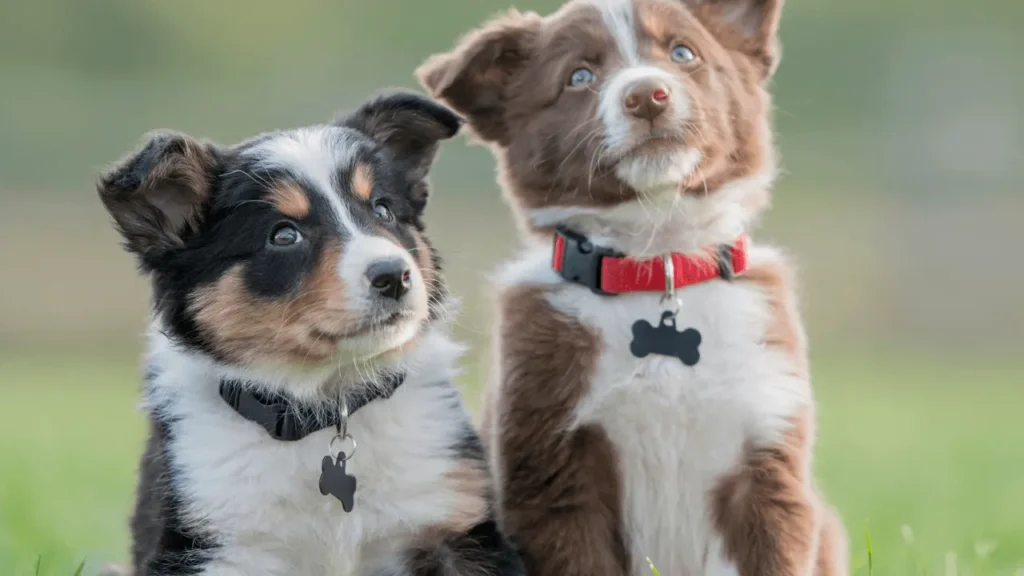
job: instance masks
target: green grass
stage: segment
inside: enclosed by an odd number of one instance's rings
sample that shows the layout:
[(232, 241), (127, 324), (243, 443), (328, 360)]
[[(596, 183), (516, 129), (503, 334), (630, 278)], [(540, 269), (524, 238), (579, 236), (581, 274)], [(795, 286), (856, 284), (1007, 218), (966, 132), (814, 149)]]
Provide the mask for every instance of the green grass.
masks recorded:
[(48, 364), (38, 358), (0, 359), (0, 382), (4, 417), (0, 419), (0, 514), (0, 574), (14, 576), (35, 574), (46, 575), (70, 576), (84, 559), (83, 574), (93, 574), (103, 561), (125, 558), (127, 547), (127, 515), (133, 495), (134, 475), (146, 427), (136, 408), (138, 383), (136, 368), (129, 362), (80, 361)]
[[(948, 366), (928, 363), (880, 362), (860, 360), (818, 360), (814, 369), (819, 408), (819, 435), (816, 466), (822, 489), (841, 512), (849, 532), (854, 574), (875, 576), (946, 575), (950, 564), (957, 566), (957, 576), (1021, 576), (1024, 563), (1024, 368)], [(0, 430), (0, 575), (75, 575), (92, 573), (106, 561), (123, 559), (127, 553), (127, 519), (145, 426), (137, 410), (137, 371), (130, 361), (68, 360), (57, 363), (26, 357), (0, 359), (3, 412)], [(870, 539), (863, 536), (869, 522)]]
[(945, 574), (949, 555), (955, 555), (960, 575), (1013, 575), (1024, 567), (1024, 433), (1024, 369), (1003, 367), (964, 367), (928, 365), (821, 363), (814, 364), (819, 402), (819, 437), (816, 467), (824, 492), (842, 513), (853, 545), (853, 564), (867, 573), (868, 557), (861, 527), (870, 522), (875, 576), (922, 574)]

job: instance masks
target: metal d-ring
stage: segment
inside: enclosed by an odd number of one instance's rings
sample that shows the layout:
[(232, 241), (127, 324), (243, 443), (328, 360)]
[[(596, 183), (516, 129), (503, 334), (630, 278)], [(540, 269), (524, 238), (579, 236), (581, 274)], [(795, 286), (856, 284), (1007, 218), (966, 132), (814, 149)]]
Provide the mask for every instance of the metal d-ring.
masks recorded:
[(662, 258), (665, 277), (665, 289), (661, 300), (662, 304), (670, 302), (674, 304), (673, 315), (677, 313), (682, 306), (682, 302), (676, 295), (674, 262), (671, 254), (663, 254)]
[(662, 256), (663, 264), (664, 262), (665, 286), (665, 299), (670, 299), (674, 297), (675, 293), (675, 286), (674, 263), (671, 254), (666, 254)]
[[(333, 459), (337, 460), (339, 454), (344, 454), (342, 461), (348, 461), (353, 457), (357, 449), (357, 444), (355, 438), (347, 434), (337, 434), (332, 437), (329, 446), (329, 453)], [(351, 453), (343, 450), (344, 446), (343, 443), (347, 440), (351, 441), (352, 447)], [(336, 444), (340, 444), (343, 444), (336, 450)]]
[(343, 437), (348, 436), (347, 427), (347, 423), (349, 415), (349, 411), (345, 395), (339, 392), (338, 404), (338, 427), (337, 425), (338, 434)]
[[(348, 432), (347, 428), (349, 413), (346, 396), (344, 394), (339, 393), (338, 402), (338, 418), (336, 426), (337, 433), (331, 438), (328, 449), (332, 458), (336, 459), (340, 453), (346, 455), (341, 461), (348, 461), (353, 457), (357, 449), (357, 444), (354, 438)], [(352, 448), (351, 452), (346, 452), (343, 450), (335, 450), (336, 443), (343, 443), (347, 440), (351, 440)]]

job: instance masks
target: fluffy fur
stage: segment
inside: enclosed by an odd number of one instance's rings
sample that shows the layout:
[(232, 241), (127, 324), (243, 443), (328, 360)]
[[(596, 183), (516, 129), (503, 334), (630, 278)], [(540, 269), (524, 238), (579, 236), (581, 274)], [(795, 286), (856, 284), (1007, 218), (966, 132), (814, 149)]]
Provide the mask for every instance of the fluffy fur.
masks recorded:
[(663, 574), (723, 576), (830, 576), (846, 574), (847, 557), (841, 525), (815, 490), (810, 468), (814, 431), (814, 405), (807, 366), (806, 344), (788, 264), (777, 249), (754, 245), (747, 273), (733, 281), (716, 280), (682, 289), (678, 326), (698, 329), (703, 336), (700, 362), (691, 368), (670, 357), (635, 358), (630, 352), (631, 325), (640, 318), (655, 323), (663, 309), (660, 293), (631, 293), (608, 298), (566, 281), (551, 269), (551, 231), (564, 224), (599, 245), (640, 259), (728, 244), (750, 229), (767, 204), (776, 169), (766, 86), (778, 63), (781, 0), (572, 0), (550, 16), (511, 11), (472, 31), (450, 52), (431, 57), (417, 73), (427, 89), (467, 117), (471, 131), (491, 148), (499, 162), (500, 181), (527, 234), (524, 254), (501, 272), (498, 378), (487, 391), (484, 427), (499, 491), (500, 522), (521, 549), (531, 575), (648, 575), (648, 556)]
[[(134, 575), (200, 574), (206, 576), (328, 574), (377, 576), (523, 574), (518, 555), (498, 531), (492, 513), (492, 489), (479, 441), (452, 381), (461, 348), (447, 337), (443, 315), (448, 301), (437, 255), (426, 238), (422, 218), (428, 194), (426, 177), (440, 141), (456, 134), (461, 121), (449, 110), (418, 95), (399, 93), (377, 98), (335, 123), (266, 134), (228, 148), (172, 133), (157, 134), (101, 177), (98, 193), (153, 286), (154, 316), (148, 353), (145, 404), (152, 428), (141, 466), (137, 505), (132, 521)], [(407, 377), (391, 397), (370, 402), (349, 418), (347, 431), (359, 445), (346, 466), (358, 482), (354, 511), (346, 513), (334, 497), (320, 495), (318, 480), (335, 428), (323, 429), (297, 441), (276, 441), (260, 426), (240, 416), (217, 393), (221, 380), (231, 379), (323, 412), (336, 410), (337, 395), (365, 391), (396, 371)]]

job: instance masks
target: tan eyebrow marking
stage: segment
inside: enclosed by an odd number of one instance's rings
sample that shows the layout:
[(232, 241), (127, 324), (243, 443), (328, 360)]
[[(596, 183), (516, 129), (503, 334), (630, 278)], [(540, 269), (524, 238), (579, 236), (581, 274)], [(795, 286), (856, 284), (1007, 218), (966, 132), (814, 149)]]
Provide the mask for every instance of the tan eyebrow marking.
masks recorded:
[(279, 183), (273, 189), (271, 195), (271, 201), (280, 212), (285, 215), (293, 218), (300, 219), (308, 216), (310, 209), (310, 205), (309, 200), (304, 191), (297, 185), (293, 183)]
[(359, 162), (353, 172), (352, 182), (353, 190), (356, 196), (365, 200), (369, 199), (373, 191), (374, 179), (373, 173), (371, 167), (367, 164), (363, 162)]

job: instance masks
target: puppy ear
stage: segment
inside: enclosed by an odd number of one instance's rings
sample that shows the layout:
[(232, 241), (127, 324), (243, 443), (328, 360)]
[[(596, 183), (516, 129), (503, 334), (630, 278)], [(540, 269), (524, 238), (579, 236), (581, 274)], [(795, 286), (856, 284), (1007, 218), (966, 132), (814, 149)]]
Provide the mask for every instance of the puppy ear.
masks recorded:
[(398, 92), (378, 97), (362, 105), (356, 112), (341, 120), (339, 124), (362, 132), (391, 151), (396, 160), (404, 164), (413, 180), (423, 180), (427, 175), (435, 157), (441, 140), (449, 139), (456, 135), (461, 127), (462, 121), (456, 114), (444, 106), (425, 97), (411, 92)]
[(213, 145), (199, 142), (187, 136), (171, 132), (151, 133), (142, 148), (128, 155), (101, 175), (97, 187), (99, 195), (125, 241), (126, 249), (138, 255), (145, 268), (150, 259), (182, 245), (184, 236), (198, 226), (203, 209), (211, 196), (217, 153)]
[(740, 36), (742, 50), (750, 55), (761, 66), (765, 79), (774, 74), (781, 56), (778, 34), (784, 0), (683, 0), (692, 8), (698, 16), (726, 25)]
[(532, 11), (524, 14), (511, 10), (465, 36), (451, 52), (433, 55), (416, 70), (416, 77), (431, 95), (442, 100), (468, 119), (473, 130), (484, 140), (499, 140), (506, 131), (503, 116), (503, 97), (505, 88), (530, 57), (532, 46), (544, 20)]

